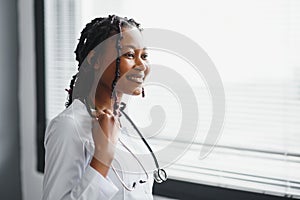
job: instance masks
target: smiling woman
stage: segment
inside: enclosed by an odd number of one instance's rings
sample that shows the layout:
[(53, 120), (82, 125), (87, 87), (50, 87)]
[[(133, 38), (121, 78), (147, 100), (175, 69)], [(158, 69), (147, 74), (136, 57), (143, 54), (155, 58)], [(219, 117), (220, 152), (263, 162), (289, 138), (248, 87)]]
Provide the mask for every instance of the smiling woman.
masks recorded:
[[(123, 131), (119, 118), (120, 114), (120, 104), (123, 94), (138, 95), (143, 94), (143, 83), (149, 72), (149, 64), (147, 58), (147, 53), (139, 25), (132, 19), (123, 18), (113, 15), (107, 17), (93, 19), (83, 30), (76, 49), (76, 58), (79, 63), (79, 71), (72, 79), (68, 90), (69, 98), (64, 111), (50, 121), (45, 134), (45, 147), (46, 151), (43, 200), (54, 199), (86, 199), (90, 200), (103, 199), (152, 199), (153, 175), (148, 175), (140, 161), (122, 141), (127, 141), (131, 139), (124, 133), (118, 134)], [(125, 172), (124, 166), (128, 166), (122, 157), (118, 161), (116, 153), (117, 148), (128, 150), (140, 165), (135, 174)], [(115, 168), (118, 164), (123, 178), (121, 179)], [(134, 144), (134, 150), (142, 149)]]

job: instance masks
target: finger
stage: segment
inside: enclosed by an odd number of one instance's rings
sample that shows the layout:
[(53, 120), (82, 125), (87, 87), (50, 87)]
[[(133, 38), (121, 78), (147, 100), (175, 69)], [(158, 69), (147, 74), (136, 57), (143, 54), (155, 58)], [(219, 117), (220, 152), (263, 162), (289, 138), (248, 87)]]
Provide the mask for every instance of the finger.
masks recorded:
[(96, 117), (97, 121), (101, 116), (102, 118), (102, 115), (106, 114), (104, 112), (100, 110), (101, 111), (96, 111)]
[(113, 115), (113, 112), (109, 109), (105, 109), (102, 111), (108, 114)]

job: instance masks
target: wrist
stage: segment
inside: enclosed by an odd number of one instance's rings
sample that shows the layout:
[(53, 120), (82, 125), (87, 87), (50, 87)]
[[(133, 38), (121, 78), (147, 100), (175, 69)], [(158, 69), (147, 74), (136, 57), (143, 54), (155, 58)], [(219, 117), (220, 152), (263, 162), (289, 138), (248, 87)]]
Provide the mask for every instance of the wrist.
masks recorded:
[(110, 166), (111, 162), (109, 163), (104, 163), (100, 161), (94, 156), (91, 161), (90, 164), (90, 166), (100, 173), (103, 177), (106, 177), (108, 173)]

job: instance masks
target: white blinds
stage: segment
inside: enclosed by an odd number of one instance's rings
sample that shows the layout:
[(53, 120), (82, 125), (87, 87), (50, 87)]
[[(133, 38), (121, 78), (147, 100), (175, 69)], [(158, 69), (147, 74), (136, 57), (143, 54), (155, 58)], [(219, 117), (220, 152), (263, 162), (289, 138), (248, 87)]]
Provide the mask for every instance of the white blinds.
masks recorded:
[(46, 112), (47, 114), (46, 119), (48, 121), (64, 109), (67, 96), (65, 89), (69, 89), (69, 84), (72, 77), (77, 71), (77, 64), (75, 61), (74, 51), (79, 32), (79, 23), (80, 14), (78, 11), (79, 6), (77, 1), (69, 0), (45, 0), (45, 51), (46, 71), (45, 69), (46, 77)]
[(199, 154), (202, 144), (196, 142), (191, 148), (176, 164), (171, 166), (170, 170), (173, 176), (182, 180), (187, 180), (198, 183), (203, 183), (225, 187), (272, 194), (300, 197), (300, 156), (300, 148), (299, 144), (300, 140), (299, 130), (300, 110), (300, 104), (295, 83), (265, 83), (242, 85), (225, 85), (227, 100), (227, 113), (226, 120), (222, 136), (212, 153), (206, 158), (202, 160), (197, 158)]
[[(206, 1), (192, 2), (180, 2), (176, 4), (172, 1), (157, 2), (153, 1), (141, 4), (137, 0), (132, 0), (129, 6), (118, 0), (113, 3), (88, 0), (79, 8), (79, 1), (63, 0), (46, 0), (45, 16), (46, 20), (46, 69), (47, 121), (63, 110), (66, 99), (64, 88), (68, 88), (71, 77), (76, 71), (76, 64), (73, 52), (82, 26), (81, 22), (87, 23), (94, 16), (101, 16), (115, 13), (124, 16), (133, 17), (142, 23), (143, 27), (156, 27), (167, 28), (184, 34), (199, 43), (208, 53), (215, 63), (224, 82), (226, 98), (226, 118), (222, 134), (216, 146), (210, 155), (204, 159), (199, 159), (200, 150), (203, 144), (203, 137), (207, 131), (211, 120), (211, 104), (208, 92), (204, 85), (202, 80), (193, 89), (197, 97), (200, 115), (198, 136), (188, 151), (178, 160), (167, 168), (170, 177), (181, 180), (282, 196), (300, 197), (300, 94), (299, 83), (300, 61), (298, 56), (300, 48), (300, 1), (265, 0), (261, 1), (243, 1), (243, 4), (233, 0), (223, 2), (215, 0), (210, 3)], [(160, 105), (173, 105), (174, 101), (168, 96), (148, 88), (146, 102), (144, 106), (130, 109), (132, 118), (142, 127), (151, 124), (148, 114), (150, 99)], [(167, 116), (165, 127), (159, 135), (148, 140), (154, 149), (160, 149), (176, 137), (173, 130), (178, 130), (178, 120), (176, 116), (181, 114), (177, 106), (167, 108), (173, 111), (171, 118)], [(153, 61), (158, 62), (169, 62), (165, 56), (164, 61), (154, 56)], [(172, 9), (167, 12), (163, 9), (172, 3)], [(187, 19), (198, 19), (196, 27), (193, 20)], [(193, 79), (191, 74), (185, 79)], [(176, 141), (180, 143), (185, 141)]]

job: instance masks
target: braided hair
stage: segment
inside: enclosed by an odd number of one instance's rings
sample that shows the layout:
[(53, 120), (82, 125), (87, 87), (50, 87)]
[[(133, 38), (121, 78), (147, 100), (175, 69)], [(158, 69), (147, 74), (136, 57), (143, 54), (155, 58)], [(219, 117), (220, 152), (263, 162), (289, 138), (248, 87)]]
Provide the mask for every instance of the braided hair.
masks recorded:
[(71, 105), (74, 99), (79, 99), (86, 102), (92, 86), (94, 79), (94, 73), (93, 66), (96, 60), (94, 59), (98, 56), (94, 56), (91, 60), (91, 64), (88, 63), (86, 58), (91, 50), (95, 49), (97, 55), (97, 46), (102, 42), (115, 34), (119, 34), (117, 40), (116, 45), (117, 53), (116, 64), (115, 77), (112, 83), (112, 91), (111, 98), (114, 98), (114, 113), (116, 116), (116, 111), (119, 106), (117, 102), (117, 95), (115, 90), (116, 84), (120, 76), (120, 59), (121, 53), (122, 27), (135, 27), (141, 31), (140, 24), (136, 22), (132, 19), (123, 18), (115, 15), (109, 15), (108, 17), (100, 18), (96, 18), (86, 25), (86, 27), (82, 30), (80, 38), (77, 46), (75, 52), (78, 63), (78, 72), (74, 75), (72, 77), (70, 84), (70, 88), (65, 90), (68, 92), (68, 99), (65, 105), (67, 108)]

